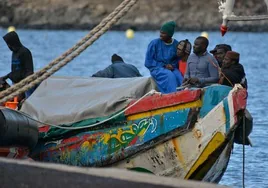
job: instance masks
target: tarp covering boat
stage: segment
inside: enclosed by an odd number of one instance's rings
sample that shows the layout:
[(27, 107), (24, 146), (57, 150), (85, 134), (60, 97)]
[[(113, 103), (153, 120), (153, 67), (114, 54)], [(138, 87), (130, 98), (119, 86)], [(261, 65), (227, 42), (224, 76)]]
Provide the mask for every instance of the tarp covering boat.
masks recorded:
[(25, 113), (29, 114), (34, 118), (39, 120), (39, 121), (51, 124), (71, 124), (85, 119), (108, 116), (123, 109), (123, 108), (127, 106), (131, 99), (138, 99), (153, 89), (156, 89), (156, 85), (152, 79), (148, 77), (126, 78), (113, 79), (105, 78), (58, 77), (52, 77), (44, 81), (40, 85), (30, 98), (26, 100), (21, 109)]

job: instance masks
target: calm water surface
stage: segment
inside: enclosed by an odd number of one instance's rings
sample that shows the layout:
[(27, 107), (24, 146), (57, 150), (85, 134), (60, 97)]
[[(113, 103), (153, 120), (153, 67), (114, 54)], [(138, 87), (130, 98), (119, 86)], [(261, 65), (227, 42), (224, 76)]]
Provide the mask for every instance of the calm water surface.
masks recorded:
[[(223, 39), (218, 32), (211, 32), (209, 35), (210, 44), (208, 49), (211, 50), (217, 43), (225, 43), (232, 44), (233, 50), (240, 53), (240, 61), (244, 66), (247, 76), (249, 89), (248, 108), (254, 118), (254, 129), (251, 137), (254, 147), (246, 147), (246, 168), (245, 181), (246, 187), (268, 187), (268, 129), (268, 114), (267, 110), (268, 104), (268, 100), (266, 97), (268, 90), (267, 86), (268, 80), (268, 46), (268, 33), (228, 33)], [(56, 73), (56, 75), (81, 76), (86, 77), (90, 76), (98, 70), (102, 69), (110, 64), (110, 58), (113, 53), (119, 54), (127, 62), (136, 65), (143, 75), (149, 76), (149, 72), (144, 66), (144, 61), (146, 49), (149, 42), (153, 39), (158, 37), (158, 32), (136, 32), (134, 39), (130, 40), (126, 39), (124, 32), (108, 32), (97, 41), (72, 62)], [(78, 41), (88, 33), (85, 31), (55, 31), (17, 30), (23, 44), (31, 50), (34, 58), (35, 70), (40, 69), (70, 48)], [(226, 173), (222, 179), (221, 184), (239, 188), (242, 187), (242, 146), (235, 145)], [(8, 73), (10, 69), (10, 65), (11, 53), (3, 40), (0, 39), (0, 75), (4, 75)], [(194, 40), (201, 32), (178, 32), (173, 36), (178, 40), (188, 38), (192, 44)], [(6, 29), (0, 29), (0, 35), (2, 36), (6, 33)]]

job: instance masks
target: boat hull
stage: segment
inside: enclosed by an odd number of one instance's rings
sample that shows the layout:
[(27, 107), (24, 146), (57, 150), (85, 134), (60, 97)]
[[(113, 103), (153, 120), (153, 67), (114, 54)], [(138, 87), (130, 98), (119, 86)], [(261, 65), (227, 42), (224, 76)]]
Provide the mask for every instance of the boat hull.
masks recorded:
[[(189, 91), (178, 92), (171, 95), (149, 97), (134, 108), (125, 112), (126, 121), (116, 121), (111, 124), (104, 124), (102, 128), (96, 128), (92, 130), (84, 130), (80, 132), (75, 132), (67, 134), (61, 138), (46, 138), (40, 139), (38, 145), (32, 152), (30, 156), (35, 160), (59, 163), (78, 166), (112, 167), (123, 168), (150, 173), (160, 176), (166, 176), (187, 179), (202, 180), (212, 182), (219, 182), (228, 164), (233, 143), (234, 132), (236, 130), (240, 112), (244, 110), (246, 106), (246, 90), (239, 86), (231, 89), (225, 86), (211, 86), (204, 90), (200, 89)], [(46, 128), (42, 127), (42, 134), (50, 132)]]

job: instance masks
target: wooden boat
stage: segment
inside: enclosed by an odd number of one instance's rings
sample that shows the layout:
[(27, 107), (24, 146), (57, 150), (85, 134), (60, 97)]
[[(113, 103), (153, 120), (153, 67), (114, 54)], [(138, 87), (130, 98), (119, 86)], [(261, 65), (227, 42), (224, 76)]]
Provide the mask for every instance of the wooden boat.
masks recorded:
[[(152, 173), (156, 175), (206, 181), (211, 182), (219, 182), (227, 167), (233, 146), (234, 142), (234, 136), (246, 107), (247, 95), (247, 91), (238, 84), (233, 88), (220, 85), (213, 85), (203, 88), (194, 88), (165, 95), (158, 93), (145, 97), (138, 101), (135, 99), (128, 100), (128, 104), (123, 109), (117, 110), (118, 116), (113, 113), (105, 117), (90, 118), (70, 124), (60, 125), (64, 129), (43, 125), (39, 128), (40, 134), (38, 144), (31, 152), (30, 156), (33, 160), (88, 167), (106, 167), (127, 168), (127, 169)], [(47, 97), (43, 90), (38, 87), (39, 92), (33, 94), (33, 98), (38, 98), (39, 94), (43, 94)], [(41, 84), (45, 87), (50, 85), (49, 80)], [(75, 130), (64, 130), (71, 127)], [(135, 79), (129, 79), (128, 82), (135, 81)], [(137, 78), (139, 83), (143, 78)], [(64, 89), (58, 88), (59, 93)], [(95, 122), (99, 125), (91, 126)], [(105, 79), (106, 82), (113, 79)], [(130, 82), (130, 85), (136, 85)]]

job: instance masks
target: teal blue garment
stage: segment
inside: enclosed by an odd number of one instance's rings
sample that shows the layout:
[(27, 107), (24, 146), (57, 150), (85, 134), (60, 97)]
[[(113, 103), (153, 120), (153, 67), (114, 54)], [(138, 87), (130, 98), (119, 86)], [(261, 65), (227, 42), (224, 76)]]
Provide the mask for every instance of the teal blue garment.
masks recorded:
[[(174, 92), (176, 91), (176, 87), (180, 86), (182, 83), (183, 77), (179, 70), (178, 69), (178, 64), (179, 58), (176, 53), (178, 42), (175, 38), (172, 44), (168, 44), (164, 43), (161, 39), (154, 39), (148, 46), (147, 52), (146, 54), (145, 65), (149, 70), (151, 75), (154, 79), (155, 80), (160, 91), (160, 92), (165, 93), (169, 93)], [(174, 68), (173, 72), (169, 70), (164, 67), (168, 64), (171, 64)]]

